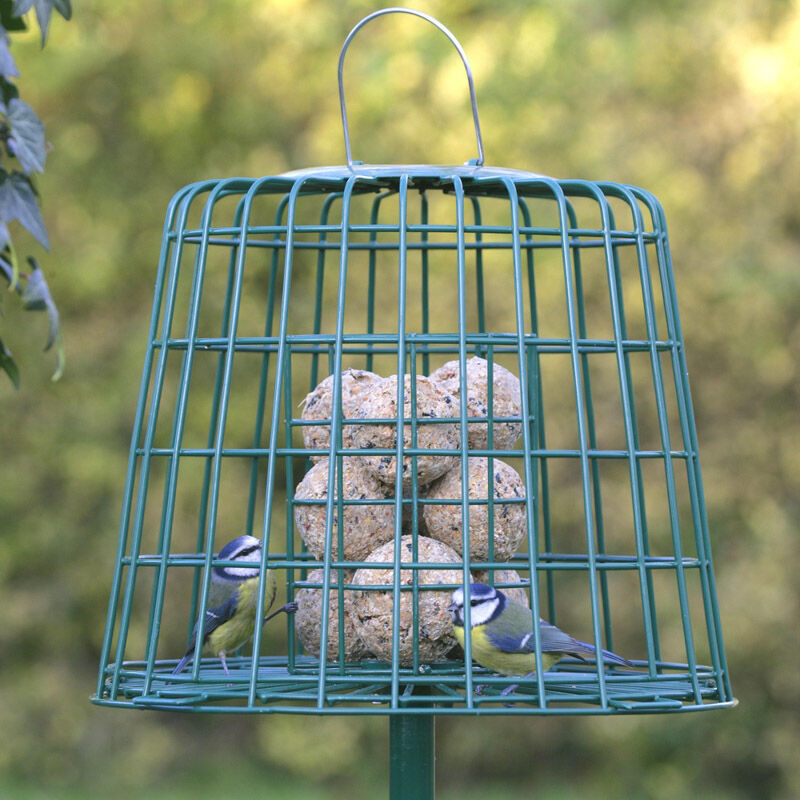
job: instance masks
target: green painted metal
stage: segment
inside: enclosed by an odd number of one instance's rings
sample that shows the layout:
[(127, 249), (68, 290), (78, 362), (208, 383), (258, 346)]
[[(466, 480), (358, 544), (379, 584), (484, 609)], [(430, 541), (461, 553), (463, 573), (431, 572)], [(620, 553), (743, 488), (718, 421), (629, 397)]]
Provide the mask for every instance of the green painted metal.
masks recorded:
[(434, 795), (435, 759), (434, 735), (434, 716), (400, 714), (390, 717), (390, 800), (432, 800)]
[[(129, 462), (118, 550), (95, 702), (136, 707), (294, 713), (628, 713), (689, 710), (733, 704), (720, 629), (693, 418), (663, 211), (653, 196), (633, 186), (561, 180), (527, 172), (487, 167), (357, 166), (265, 177), (201, 182), (178, 192), (168, 210)], [(523, 448), (507, 451), (491, 446), (478, 454), (516, 462), (526, 486), (527, 546), (509, 562), (463, 563), (462, 579), (474, 568), (516, 569), (530, 588), (534, 614), (557, 619), (560, 575), (584, 576), (591, 637), (596, 645), (611, 646), (618, 606), (614, 575), (631, 575), (638, 587), (640, 649), (637, 673), (583, 667), (568, 662), (525, 682), (517, 706), (505, 710), (497, 694), (509, 681), (463, 661), (423, 665), (415, 644), (413, 668), (371, 661), (348, 665), (305, 657), (291, 629), (284, 657), (263, 650), (260, 630), (253, 645), (261, 658), (234, 660), (230, 681), (221, 681), (216, 660), (199, 660), (182, 676), (169, 675), (183, 644), (173, 639), (168, 657), (160, 636), (176, 612), (166, 601), (171, 576), (182, 572), (191, 602), (180, 609), (187, 631), (207, 600), (210, 569), (221, 543), (246, 529), (269, 542), (268, 566), (285, 575), (287, 599), (305, 585), (309, 569), (323, 567), (323, 593), (332, 587), (345, 597), (339, 574), (368, 564), (331, 558), (332, 524), (328, 522), (326, 556), (317, 562), (294, 535), (293, 512), (295, 486), (311, 462), (300, 440), (299, 400), (319, 379), (348, 365), (414, 375), (444, 360), (477, 355), (511, 366), (523, 381)], [(582, 509), (584, 539), (580, 553), (558, 549), (559, 527), (552, 505), (552, 469), (573, 464), (579, 476), (573, 499)], [(609, 547), (604, 470), (611, 464), (626, 464), (632, 529), (627, 552)], [(574, 439), (552, 443), (546, 400), (548, 362), (565, 358), (574, 406)], [(594, 373), (601, 359), (616, 373), (621, 440), (602, 443)], [(231, 532), (218, 530), (224, 474), (240, 464), (247, 466), (241, 525)], [(341, 379), (336, 384), (330, 459), (372, 453), (412, 459), (430, 452), (398, 442), (397, 450), (351, 450), (342, 446)], [(247, 397), (252, 415), (247, 436), (226, 433), (239, 362), (254, 369)], [(431, 324), (431, 279), (453, 274), (452, 329)], [(200, 468), (194, 537), (177, 530), (176, 507), (187, 502), (180, 475)], [(399, 537), (403, 503), (411, 508), (414, 534), (427, 501), (417, 486), (406, 499), (334, 501), (340, 515), (347, 504), (394, 504)], [(542, 288), (551, 295), (557, 282), (562, 302), (563, 331), (542, 330)], [(660, 606), (673, 608), (680, 630), (682, 660), (661, 640)], [(186, 433), (193, 401), (209, 407), (203, 438)], [(592, 336), (588, 316), (596, 314), (603, 286), (609, 315), (606, 334)], [(491, 270), (504, 273), (513, 290), (498, 313)], [(654, 507), (645, 478), (660, 463), (663, 509)], [(648, 443), (642, 443), (637, 408), (642, 403), (655, 409)], [(671, 552), (654, 552), (650, 518), (665, 526)], [(387, 293), (394, 298), (393, 333), (377, 310)], [(431, 214), (433, 200), (452, 207), (452, 222)], [(398, 568), (392, 593), (412, 592), (418, 605), (420, 585), (400, 586)], [(648, 364), (648, 381), (634, 381), (632, 360)], [(673, 577), (668, 603), (657, 597), (664, 574)], [(216, 331), (206, 323), (203, 308), (216, 301)], [(495, 503), (455, 501), (466, 524), (472, 506)], [(263, 292), (261, 304), (245, 304), (253, 283)], [(351, 262), (369, 265), (362, 278), (350, 279)], [(349, 304), (361, 289), (369, 317)], [(412, 313), (426, 328), (418, 333), (406, 321)], [(148, 593), (144, 620), (134, 600)], [(415, 561), (402, 566), (415, 572), (430, 565)], [(253, 331), (250, 318), (261, 314), (260, 332)], [(561, 279), (544, 269), (560, 263)], [(635, 335), (628, 332), (631, 314), (638, 319)], [(237, 411), (236, 426), (249, 427)], [(306, 216), (314, 202), (318, 219)], [(700, 643), (709, 665), (697, 656)]]
[[(487, 166), (369, 165), (353, 163), (270, 176), (201, 181), (178, 191), (167, 210), (122, 505), (122, 518), (94, 703), (110, 706), (224, 713), (390, 714), (393, 740), (410, 744), (394, 753), (400, 772), (412, 762), (421, 794), (432, 781), (433, 715), (637, 714), (686, 712), (734, 705), (722, 639), (693, 415), (665, 217), (654, 195), (619, 183), (556, 179), (535, 173)], [(422, 420), (414, 402), (407, 420), (400, 401), (397, 425), (412, 428), (408, 446), (399, 436), (396, 448), (360, 450), (345, 446), (341, 370), (350, 366), (412, 380), (454, 357), (461, 363), (459, 470), (466, 484), (469, 455), (512, 462), (524, 482), (527, 529), (523, 547), (508, 561), (498, 561), (491, 539), (488, 562), (471, 558), (469, 536), (462, 535), (463, 564), (420, 562), (417, 542), (428, 497), (415, 479), (404, 497), (399, 469), (393, 492), (384, 499), (342, 500), (342, 459), (370, 454), (409, 460), (414, 477), (419, 456), (454, 452), (421, 450), (416, 439)], [(480, 568), (501, 588), (499, 570), (516, 569), (529, 593), (533, 620), (586, 610), (575, 634), (634, 660), (635, 672), (566, 660), (543, 673), (539, 629), (534, 626), (538, 672), (507, 699), (499, 693), (513, 681), (471, 663), (471, 649), (430, 665), (420, 657), (418, 614), (422, 590), (451, 590)], [(246, 531), (264, 539), (261, 575), (273, 569), (288, 601), (304, 586), (322, 589), (322, 631), (332, 619), (329, 590), (337, 594), (338, 658), (330, 658), (321, 635), (318, 659), (305, 653), (290, 621), (255, 633), (252, 647), (228, 660), (228, 677), (216, 659), (197, 659), (181, 675), (170, 674), (207, 602), (214, 555), (226, 541)], [(411, 532), (414, 546), (410, 563), (396, 546), (392, 581), (384, 587), (346, 585), (348, 572), (374, 563), (333, 558), (333, 516), (361, 503), (395, 507), (394, 539)], [(522, 381), (520, 416), (489, 417), (487, 449), (468, 449), (465, 361), (475, 355), (512, 370)], [(393, 658), (344, 663), (345, 600), (352, 590), (387, 591), (393, 598)], [(310, 424), (330, 427), (328, 501), (294, 500), (294, 493), (314, 454), (302, 445), (301, 428)], [(313, 503), (326, 505), (325, 549), (317, 561), (293, 530), (295, 508)], [(302, 420), (299, 406), (306, 393), (328, 374), (335, 375), (331, 420)], [(410, 594), (414, 620), (411, 664), (399, 660), (400, 597)], [(491, 425), (499, 420), (522, 423), (522, 444), (507, 451), (496, 447)], [(473, 509), (486, 504), (491, 521), (503, 510), (491, 499), (443, 501), (460, 506), (464, 532)], [(431, 568), (452, 569), (453, 581), (422, 589), (418, 572)], [(320, 583), (307, 576), (321, 567)]]

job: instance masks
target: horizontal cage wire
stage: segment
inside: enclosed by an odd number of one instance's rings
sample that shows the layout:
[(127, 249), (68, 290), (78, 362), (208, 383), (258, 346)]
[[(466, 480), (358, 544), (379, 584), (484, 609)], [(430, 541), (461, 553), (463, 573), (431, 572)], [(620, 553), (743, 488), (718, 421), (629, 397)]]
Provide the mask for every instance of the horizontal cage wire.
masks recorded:
[[(325, 168), (259, 179), (206, 180), (177, 193), (167, 211), (141, 388), (135, 417), (118, 550), (95, 703), (143, 708), (262, 713), (576, 714), (670, 712), (731, 705), (732, 697), (722, 644), (692, 410), (663, 210), (653, 195), (630, 185), (553, 179), (515, 170), (470, 166)], [(475, 662), (470, 635), (458, 646), (448, 610), (454, 590), (473, 582), (493, 585), (529, 609), (535, 675), (502, 675)], [(219, 552), (242, 533), (261, 539), (252, 586), (254, 620), (294, 600), (298, 609), (254, 629), (252, 641), (227, 653), (201, 654), (175, 674), (179, 657), (204, 641), (194, 623), (211, 612), (216, 572), (242, 566)], [(630, 668), (596, 658), (565, 657), (548, 670), (537, 618), (545, 619), (599, 650), (609, 649), (630, 659)], [(464, 602), (465, 629), (474, 610)]]

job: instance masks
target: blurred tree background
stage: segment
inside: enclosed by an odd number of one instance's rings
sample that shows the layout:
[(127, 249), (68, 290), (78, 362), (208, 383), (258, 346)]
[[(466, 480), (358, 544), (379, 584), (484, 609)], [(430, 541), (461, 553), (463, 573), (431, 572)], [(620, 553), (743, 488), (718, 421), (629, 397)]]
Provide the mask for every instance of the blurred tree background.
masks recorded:
[[(78, 797), (210, 797), (246, 792), (269, 798), (365, 798), (385, 795), (389, 724), (384, 719), (271, 717), (252, 719), (114, 711), (90, 706), (113, 566), (126, 462), (165, 206), (176, 189), (199, 178), (265, 174), (344, 161), (336, 88), (336, 58), (347, 31), (377, 4), (355, 0), (81, 0), (69, 24), (54, 18), (45, 52), (34, 30), (15, 39), (11, 50), (25, 77), (26, 98), (41, 116), (53, 147), (39, 184), (52, 251), (36, 250), (59, 308), (68, 362), (63, 379), (52, 384), (50, 359), (41, 356), (47, 321), (25, 320), (30, 336), (15, 344), (21, 389), (0, 375), (0, 662), (2, 669), (0, 796), (25, 798)], [(474, 68), (488, 163), (556, 175), (634, 183), (655, 192), (666, 208), (694, 398), (725, 637), (738, 708), (734, 711), (618, 719), (441, 719), (436, 726), (440, 798), (794, 798), (800, 796), (800, 664), (798, 595), (800, 484), (800, 3), (782, 0), (637, 3), (633, 0), (420, 0), (415, 6), (440, 18), (460, 39)], [(370, 161), (460, 163), (475, 154), (462, 65), (442, 36), (415, 19), (373, 23), (355, 43), (346, 73), (354, 157)], [(25, 312), (8, 302), (6, 325)]]

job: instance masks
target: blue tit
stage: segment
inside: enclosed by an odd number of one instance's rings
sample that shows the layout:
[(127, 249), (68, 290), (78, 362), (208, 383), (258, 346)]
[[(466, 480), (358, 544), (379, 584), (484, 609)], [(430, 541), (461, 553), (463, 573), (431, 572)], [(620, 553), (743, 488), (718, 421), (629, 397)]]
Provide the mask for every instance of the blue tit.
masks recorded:
[[(242, 535), (226, 544), (218, 554), (217, 559), (236, 562), (242, 566), (213, 566), (205, 616), (203, 622), (203, 640), (202, 655), (218, 656), (227, 675), (226, 655), (244, 645), (254, 635), (262, 548), (262, 541), (250, 535)], [(264, 583), (264, 612), (268, 611), (274, 602), (277, 591), (274, 575), (268, 570)], [(173, 675), (180, 673), (194, 656), (197, 631), (200, 619), (195, 624), (188, 649), (173, 671)], [(291, 612), (297, 607), (290, 603), (265, 618), (264, 622), (282, 611)]]
[[(508, 598), (502, 591), (483, 583), (472, 583), (469, 592), (472, 658), (481, 665), (505, 675), (530, 677), (536, 671), (535, 648), (531, 609)], [(596, 650), (592, 645), (575, 639), (552, 624), (540, 619), (539, 624), (543, 669), (547, 670), (567, 654), (584, 660), (588, 656), (595, 656)], [(464, 646), (464, 588), (454, 590), (451, 604), (448, 608), (452, 618), (456, 639)], [(627, 667), (635, 667), (631, 662), (607, 650), (601, 650), (605, 662)], [(504, 694), (516, 688), (512, 685)]]

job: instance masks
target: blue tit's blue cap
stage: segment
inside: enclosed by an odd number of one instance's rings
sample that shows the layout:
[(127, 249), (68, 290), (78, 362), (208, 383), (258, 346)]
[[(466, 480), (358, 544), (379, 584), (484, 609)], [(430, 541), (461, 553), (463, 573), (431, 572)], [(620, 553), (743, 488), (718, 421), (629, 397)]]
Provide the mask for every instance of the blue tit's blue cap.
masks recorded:
[(260, 553), (262, 545), (261, 540), (250, 535), (241, 535), (226, 544), (218, 554), (218, 558), (224, 560), (239, 560), (252, 561), (260, 559)]
[(482, 600), (496, 597), (499, 591), (489, 585), (481, 583), (470, 583), (470, 597), (474, 599)]

